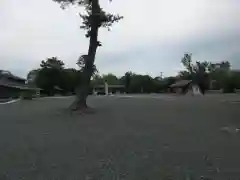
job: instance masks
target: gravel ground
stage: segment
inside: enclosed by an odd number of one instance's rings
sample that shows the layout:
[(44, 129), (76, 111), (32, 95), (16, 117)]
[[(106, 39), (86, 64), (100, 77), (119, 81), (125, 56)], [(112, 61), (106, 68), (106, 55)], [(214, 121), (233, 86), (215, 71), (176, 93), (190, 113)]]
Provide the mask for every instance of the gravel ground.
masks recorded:
[(118, 96), (106, 97), (89, 97), (89, 104), (96, 108), (96, 113), (83, 116), (76, 113), (71, 114), (65, 110), (73, 98), (48, 98), (29, 101), (20, 101), (12, 104), (0, 105), (0, 180), (18, 180), (22, 179), (29, 180), (143, 180), (182, 179), (187, 180), (198, 179), (202, 176), (206, 178), (232, 180), (240, 178), (240, 123), (240, 96), (232, 95), (208, 95), (204, 97), (175, 97), (164, 95), (156, 95), (139, 95), (122, 97)]

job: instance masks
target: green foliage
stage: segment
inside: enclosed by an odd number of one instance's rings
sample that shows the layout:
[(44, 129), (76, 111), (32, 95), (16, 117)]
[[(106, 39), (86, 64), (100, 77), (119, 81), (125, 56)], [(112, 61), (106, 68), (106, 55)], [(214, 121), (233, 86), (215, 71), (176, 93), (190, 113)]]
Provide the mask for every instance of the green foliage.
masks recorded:
[(208, 68), (210, 63), (205, 61), (203, 62), (201, 62), (197, 61), (196, 64), (193, 64), (192, 59), (192, 54), (184, 54), (184, 56), (181, 61), (183, 65), (186, 69), (189, 74), (193, 76), (197, 74), (202, 74), (206, 73), (206, 72)]
[(118, 77), (113, 74), (109, 73), (110, 74), (102, 75), (103, 82), (107, 82), (109, 84), (115, 85), (120, 84), (119, 79), (117, 78)]
[(187, 71), (180, 72), (180, 78), (183, 79), (192, 80), (193, 83), (198, 84), (202, 92), (204, 93), (205, 90), (209, 88), (209, 83), (208, 72), (207, 74), (208, 68), (210, 63), (205, 61), (203, 62), (201, 62), (197, 61), (196, 64), (193, 64), (192, 59), (192, 54), (184, 54), (184, 56), (181, 61), (184, 67), (185, 67)]
[[(185, 58), (183, 63), (187, 70), (179, 72), (179, 75), (176, 77), (168, 77), (164, 78), (156, 77), (152, 77), (148, 75), (144, 75), (138, 74), (131, 72), (126, 72), (123, 77), (118, 77), (111, 73), (100, 76), (96, 70), (93, 74), (91, 82), (92, 87), (98, 85), (103, 85), (106, 80), (109, 85), (124, 85), (126, 93), (152, 93), (167, 92), (170, 85), (181, 79), (193, 80), (206, 88), (210, 84), (209, 81), (214, 81), (216, 85), (216, 89), (223, 89), (223, 92), (227, 93), (234, 92), (234, 89), (240, 88), (240, 71), (234, 71), (230, 69), (230, 63), (226, 62), (222, 62), (214, 64), (205, 62), (196, 62), (196, 64), (192, 63), (190, 54)], [(82, 72), (85, 67), (85, 60), (86, 56), (80, 56), (78, 63), (80, 70), (78, 70), (71, 68), (68, 69), (64, 67), (64, 62), (56, 58), (49, 58), (45, 61), (41, 61), (41, 68), (30, 71), (27, 78), (35, 81), (30, 82), (34, 84), (43, 89), (46, 94), (53, 95), (55, 92), (55, 87), (59, 87), (67, 94), (75, 92), (75, 88), (81, 85), (82, 81)], [(23, 93), (27, 97), (29, 96)]]
[(192, 77), (190, 73), (191, 72), (185, 71), (180, 71), (178, 74), (179, 78), (185, 80), (191, 80), (192, 78)]
[(81, 82), (81, 72), (75, 69), (71, 68), (67, 69), (65, 69), (62, 71), (60, 79), (61, 79), (61, 83), (58, 84), (59, 87), (65, 91), (63, 92), (70, 93), (75, 93), (75, 89)]
[(97, 18), (98, 26), (99, 27), (103, 27), (108, 29), (109, 31), (110, 29), (110, 28), (113, 24), (113, 23), (117, 22), (123, 18), (122, 16), (110, 14), (111, 13), (107, 13), (101, 8), (100, 7), (97, 13), (92, 15), (92, 5), (85, 5), (85, 7), (86, 13), (80, 13), (80, 16), (83, 21), (82, 27), (81, 25), (80, 28), (85, 29), (87, 31), (86, 36), (87, 37), (91, 36), (90, 35), (91, 25), (94, 18)]
[(28, 76), (29, 84), (34, 85), (42, 89), (43, 89), (43, 93), (50, 95), (52, 95), (56, 93), (56, 88), (54, 87), (58, 87), (62, 89), (64, 94), (65, 93), (74, 93), (75, 89), (75, 88), (79, 83), (81, 80), (81, 72), (75, 69), (66, 69), (65, 70), (63, 61), (60, 60), (56, 58), (49, 58), (45, 61), (42, 61), (40, 65), (41, 68), (33, 70), (28, 73)]
[[(126, 72), (124, 76), (118, 78), (116, 75), (110, 73), (105, 75), (100, 76), (99, 74), (94, 75), (92, 79), (92, 85), (95, 86), (99, 85), (103, 85), (105, 81), (107, 81), (109, 85), (124, 85), (125, 87), (125, 92), (130, 93), (155, 93), (167, 91), (168, 85), (166, 84), (164, 84), (164, 80), (160, 80), (159, 78), (152, 78), (151, 76), (147, 75), (143, 75), (137, 74), (130, 72)], [(168, 83), (169, 84), (172, 82)]]
[(123, 83), (124, 83), (125, 87), (127, 93), (130, 92), (130, 85), (133, 73), (131, 72), (126, 72), (122, 79)]
[(92, 72), (90, 73), (93, 75), (97, 73), (98, 73), (98, 71), (95, 64), (94, 64), (90, 67), (88, 67), (86, 66), (88, 58), (88, 55), (83, 55), (81, 56), (80, 56), (76, 64), (77, 64), (80, 69), (81, 72), (83, 72), (85, 68), (87, 68), (91, 69)]
[(191, 54), (185, 54), (181, 61), (187, 71), (183, 71), (179, 72), (179, 77), (182, 79), (190, 79), (206, 88), (211, 84), (213, 89), (223, 89), (223, 92), (227, 93), (231, 93), (235, 91), (235, 89), (236, 89), (240, 88), (240, 72), (238, 71), (232, 71), (231, 68), (231, 64), (227, 61), (223, 61), (219, 63), (199, 62), (197, 60), (196, 64), (192, 64)]
[(148, 75), (144, 75), (136, 74), (131, 72), (127, 72), (124, 76), (120, 78), (120, 82), (125, 85), (125, 89), (127, 93), (155, 93), (164, 91), (164, 88), (167, 90), (167, 87), (164, 87), (164, 86), (163, 80), (161, 80), (158, 78), (152, 78), (152, 77)]
[(36, 86), (36, 80), (39, 73), (40, 69), (34, 69), (30, 71), (27, 75), (27, 83), (32, 86)]
[(220, 70), (225, 71), (231, 70), (230, 69), (231, 65), (230, 64), (228, 61), (223, 61), (219, 63), (209, 63), (209, 64), (208, 68), (209, 72), (215, 72)]
[(64, 63), (56, 57), (51, 57), (53, 58), (47, 58), (45, 61), (43, 60), (40, 65), (41, 68), (34, 72), (38, 74), (36, 76), (35, 83), (36, 85), (44, 90), (47, 94), (52, 95), (54, 94), (54, 87), (57, 86), (61, 87), (63, 84), (62, 73), (64, 73)]
[[(71, 4), (74, 5), (84, 6), (85, 10), (85, 12), (83, 13), (79, 13), (80, 17), (82, 20), (82, 25), (79, 27), (81, 28), (85, 30), (86, 30), (86, 37), (90, 37), (91, 35), (91, 30), (94, 25), (97, 25), (98, 28), (103, 27), (108, 29), (109, 30), (114, 23), (120, 21), (124, 17), (117, 14), (116, 15), (109, 13), (105, 12), (100, 6), (99, 4), (99, 0), (52, 0), (59, 3), (60, 3), (62, 8), (64, 9), (67, 6)], [(101, 44), (98, 40), (98, 46), (101, 46)]]
[(49, 58), (45, 61), (41, 61), (40, 67), (43, 68), (53, 69), (57, 69), (59, 70), (64, 68), (64, 64), (63, 61), (60, 60), (56, 57), (51, 57), (53, 58)]
[(93, 86), (100, 85), (104, 84), (104, 80), (103, 79), (100, 75), (96, 73), (96, 74), (93, 75), (92, 80), (92, 84)]
[(240, 89), (240, 71), (231, 71), (231, 77), (234, 84), (234, 86), (236, 89)]
[(184, 56), (181, 61), (183, 65), (191, 75), (193, 72), (192, 58), (192, 54), (185, 53)]
[(212, 80), (215, 80), (216, 84), (217, 85), (219, 89), (223, 89), (223, 92), (226, 93), (231, 93), (235, 91), (235, 89), (239, 87), (239, 85), (237, 71), (235, 72), (231, 71), (230, 67), (231, 67), (230, 63), (227, 61), (223, 61), (219, 63), (211, 63), (209, 66), (209, 75)]

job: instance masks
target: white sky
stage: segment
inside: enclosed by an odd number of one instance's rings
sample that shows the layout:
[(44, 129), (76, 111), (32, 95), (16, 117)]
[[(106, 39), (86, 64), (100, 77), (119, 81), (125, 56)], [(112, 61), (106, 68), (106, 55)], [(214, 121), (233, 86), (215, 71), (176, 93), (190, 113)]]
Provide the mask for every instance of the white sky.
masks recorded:
[[(103, 42), (103, 47), (99, 48), (96, 60), (96, 63), (101, 73), (106, 73), (110, 72), (120, 75), (129, 70), (139, 73), (144, 73), (156, 76), (163, 72), (165, 76), (176, 74), (182, 67), (180, 61), (184, 52), (192, 52), (195, 60), (219, 61), (224, 60), (229, 60), (235, 68), (240, 68), (240, 0), (124, 0), (114, 0), (111, 4), (106, 0), (100, 0), (102, 7), (109, 11), (117, 13), (124, 16), (123, 20), (114, 25), (111, 32), (104, 29), (100, 31), (99, 39)], [(28, 71), (39, 66), (40, 62), (48, 57), (56, 56), (65, 62), (67, 67), (76, 67), (75, 63), (79, 56), (87, 52), (88, 42), (84, 35), (84, 31), (79, 29), (81, 21), (78, 15), (79, 8), (70, 8), (62, 10), (59, 5), (51, 0), (0, 0), (0, 57), (1, 69), (9, 70), (18, 75), (25, 77)]]

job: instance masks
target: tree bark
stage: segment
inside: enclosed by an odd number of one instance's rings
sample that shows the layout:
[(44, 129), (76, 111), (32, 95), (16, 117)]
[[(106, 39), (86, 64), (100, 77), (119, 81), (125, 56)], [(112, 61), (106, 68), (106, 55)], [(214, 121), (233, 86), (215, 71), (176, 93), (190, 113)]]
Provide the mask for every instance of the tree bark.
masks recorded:
[(93, 73), (93, 67), (95, 59), (97, 49), (98, 45), (98, 39), (99, 21), (99, 17), (95, 15), (100, 13), (100, 11), (99, 0), (92, 0), (92, 22), (90, 32), (90, 38), (88, 52), (87, 58), (82, 74), (81, 81), (76, 91), (76, 97), (75, 101), (71, 104), (70, 109), (73, 110), (79, 110), (88, 108), (87, 103), (86, 101), (89, 93), (90, 85), (90, 80)]

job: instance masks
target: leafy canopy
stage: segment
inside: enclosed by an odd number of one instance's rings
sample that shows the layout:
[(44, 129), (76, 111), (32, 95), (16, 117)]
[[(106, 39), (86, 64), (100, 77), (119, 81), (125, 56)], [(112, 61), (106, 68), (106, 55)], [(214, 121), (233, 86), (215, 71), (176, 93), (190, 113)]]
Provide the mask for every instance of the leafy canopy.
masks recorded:
[(56, 57), (50, 57), (52, 58), (47, 58), (47, 60), (43, 61), (45, 60), (41, 61), (40, 67), (43, 68), (48, 68), (59, 69), (63, 69), (64, 67), (64, 62), (60, 60)]
[[(80, 69), (80, 72), (83, 72), (86, 64), (88, 63), (86, 63), (88, 56), (86, 55), (81, 55), (77, 61), (77, 63), (76, 63)], [(98, 73), (98, 71), (95, 64), (93, 64), (91, 68), (88, 68), (92, 70), (91, 74), (92, 72), (92, 76), (93, 75), (97, 73)]]
[[(102, 8), (100, 8), (99, 4), (98, 4), (98, 0), (52, 0), (59, 3), (60, 3), (62, 8), (64, 8), (69, 5), (71, 4), (73, 5), (77, 5), (84, 6), (85, 8), (85, 13), (79, 13), (80, 16), (83, 21), (81, 26), (79, 27), (86, 30), (87, 31), (86, 36), (86, 37), (90, 37), (90, 31), (93, 23), (97, 23), (97, 26), (107, 28), (109, 31), (113, 23), (117, 22), (123, 18), (124, 17), (117, 14), (116, 15), (109, 13), (105, 12)], [(93, 2), (97, 2), (97, 3), (96, 3), (98, 7), (95, 7), (94, 15), (93, 12)], [(99, 41), (99, 46), (101, 46), (101, 44)]]

